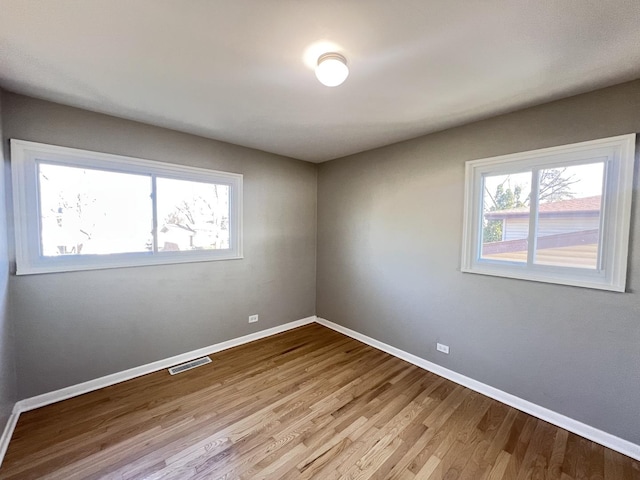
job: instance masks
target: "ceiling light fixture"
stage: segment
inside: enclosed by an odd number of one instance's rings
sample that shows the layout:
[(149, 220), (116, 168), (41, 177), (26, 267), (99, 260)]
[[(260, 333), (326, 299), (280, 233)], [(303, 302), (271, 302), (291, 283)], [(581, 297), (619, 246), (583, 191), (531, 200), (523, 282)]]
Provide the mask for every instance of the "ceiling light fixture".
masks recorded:
[(319, 81), (326, 86), (333, 87), (342, 84), (346, 79), (349, 73), (346, 58), (340, 54), (331, 52), (323, 54), (318, 58), (316, 70), (315, 68), (316, 75)]

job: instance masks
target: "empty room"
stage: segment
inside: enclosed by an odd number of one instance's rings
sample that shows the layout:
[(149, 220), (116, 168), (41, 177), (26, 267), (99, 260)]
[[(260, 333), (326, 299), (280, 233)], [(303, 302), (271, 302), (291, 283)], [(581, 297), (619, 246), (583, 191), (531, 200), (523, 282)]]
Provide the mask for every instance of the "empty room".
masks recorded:
[(638, 188), (640, 116), (640, 2), (636, 0), (340, 1), (0, 0), (0, 307), (0, 480), (53, 479), (173, 480), (202, 479), (640, 480), (640, 216)]

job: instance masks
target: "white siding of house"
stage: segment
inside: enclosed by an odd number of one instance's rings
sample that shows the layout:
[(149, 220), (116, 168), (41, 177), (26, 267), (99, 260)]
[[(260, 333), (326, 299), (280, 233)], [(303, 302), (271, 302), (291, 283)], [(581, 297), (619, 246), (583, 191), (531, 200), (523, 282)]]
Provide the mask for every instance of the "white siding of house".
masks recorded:
[[(545, 218), (543, 217), (539, 219), (538, 228), (539, 236), (543, 236), (598, 229), (600, 220), (598, 216), (579, 216), (570, 217), (569, 216), (562, 218), (555, 217), (553, 218)], [(506, 218), (503, 236), (505, 241), (519, 239), (527, 238), (528, 234), (529, 219), (524, 217), (519, 217), (515, 218)]]
[(539, 236), (553, 235), (558, 234), (598, 229), (600, 220), (598, 216), (583, 216), (579, 217), (551, 218), (540, 218), (538, 226)]
[(504, 220), (503, 235), (503, 240), (506, 241), (512, 240), (523, 239), (528, 237), (529, 222), (529, 217), (518, 217), (516, 218), (507, 218)]

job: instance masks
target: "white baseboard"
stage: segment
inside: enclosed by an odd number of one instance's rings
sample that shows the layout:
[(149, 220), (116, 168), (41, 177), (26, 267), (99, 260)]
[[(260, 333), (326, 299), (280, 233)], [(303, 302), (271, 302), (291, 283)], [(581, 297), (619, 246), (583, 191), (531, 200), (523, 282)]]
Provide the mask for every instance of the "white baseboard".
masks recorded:
[(19, 417), (20, 413), (32, 410), (109, 386), (182, 363), (207, 355), (213, 354), (221, 351), (280, 333), (315, 322), (316, 316), (312, 316), (257, 332), (182, 354), (123, 371), (57, 390), (18, 401), (14, 406), (13, 411), (0, 438), (0, 467)]
[(317, 316), (316, 322), (320, 324), (392, 355), (445, 378), (547, 422), (562, 428), (635, 459), (640, 461), (640, 446), (551, 410), (528, 401), (465, 376), (365, 335)]
[(6, 424), (1, 436), (0, 437), (0, 467), (8, 448), (9, 444), (18, 420), (19, 413), (12, 413), (9, 417)]

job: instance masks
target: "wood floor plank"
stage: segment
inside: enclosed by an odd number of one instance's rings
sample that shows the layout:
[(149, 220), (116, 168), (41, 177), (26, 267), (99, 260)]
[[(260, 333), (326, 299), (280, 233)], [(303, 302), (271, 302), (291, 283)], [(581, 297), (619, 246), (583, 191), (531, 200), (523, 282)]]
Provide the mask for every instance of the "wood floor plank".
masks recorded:
[(506, 478), (505, 475), (506, 470), (511, 458), (511, 454), (507, 453), (504, 449), (499, 454), (493, 466), (488, 475), (487, 480), (501, 480)]
[(313, 324), (212, 355), (212, 363), (175, 376), (161, 371), (22, 414), (0, 472), (0, 480), (69, 479), (149, 480), (246, 479), (304, 480), (308, 479), (481, 480), (551, 479), (640, 480), (640, 462), (567, 432), (324, 327)]
[(561, 429), (557, 429), (550, 459), (548, 471), (548, 476), (549, 480), (560, 480), (562, 473), (562, 466), (566, 450), (566, 448), (569, 432)]
[(517, 480), (526, 480), (529, 478), (544, 478), (549, 466), (549, 462), (553, 448), (554, 436), (558, 429), (547, 423), (539, 420), (533, 433), (519, 471)]

